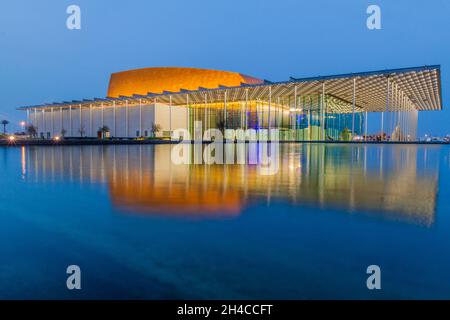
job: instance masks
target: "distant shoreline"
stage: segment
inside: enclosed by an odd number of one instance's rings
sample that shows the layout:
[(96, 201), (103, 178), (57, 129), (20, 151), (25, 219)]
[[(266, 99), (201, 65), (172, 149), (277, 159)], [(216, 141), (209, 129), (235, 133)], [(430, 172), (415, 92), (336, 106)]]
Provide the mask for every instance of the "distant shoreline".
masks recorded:
[[(12, 147), (17, 146), (70, 146), (93, 145), (149, 145), (172, 144), (178, 144), (178, 141), (164, 140), (152, 140), (112, 139), (98, 140), (100, 139), (65, 139), (57, 141), (51, 140), (27, 139), (18, 139), (13, 142), (3, 139), (0, 142), (0, 146), (8, 146)], [(433, 142), (417, 141), (406, 142), (404, 141), (395, 142), (385, 141), (366, 141), (368, 142), (360, 141), (300, 141), (279, 141), (279, 143), (309, 143), (346, 144), (390, 144), (394, 145), (401, 144), (439, 145), (444, 144), (442, 145), (450, 144), (450, 142), (431, 141)], [(206, 140), (201, 143), (211, 143)], [(192, 140), (191, 143), (195, 143)], [(245, 143), (249, 143), (247, 140)]]

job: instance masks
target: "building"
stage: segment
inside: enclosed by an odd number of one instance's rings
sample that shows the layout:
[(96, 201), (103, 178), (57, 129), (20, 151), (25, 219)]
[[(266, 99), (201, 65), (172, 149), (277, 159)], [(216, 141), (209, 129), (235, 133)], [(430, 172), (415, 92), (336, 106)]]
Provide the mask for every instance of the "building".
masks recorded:
[(279, 129), (280, 140), (313, 141), (333, 141), (368, 138), (368, 113), (380, 113), (377, 133), (381, 140), (410, 141), (417, 139), (418, 111), (442, 110), (440, 66), (417, 67), (306, 78), (294, 78), (281, 82), (271, 82), (234, 72), (189, 68), (166, 67), (138, 69), (111, 74), (107, 97), (23, 107), (18, 108), (26, 111), (28, 122), (34, 125), (40, 137), (48, 139), (62, 135), (69, 137), (100, 137), (105, 134), (115, 138), (129, 138), (158, 136), (170, 137), (175, 129), (187, 129), (191, 137), (210, 128), (227, 129), (255, 129), (258, 134), (267, 134), (272, 129)]

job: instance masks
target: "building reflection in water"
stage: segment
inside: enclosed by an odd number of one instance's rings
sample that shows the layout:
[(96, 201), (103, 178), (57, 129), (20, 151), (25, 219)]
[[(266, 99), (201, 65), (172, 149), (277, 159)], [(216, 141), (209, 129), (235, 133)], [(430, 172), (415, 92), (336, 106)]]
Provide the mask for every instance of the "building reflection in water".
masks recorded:
[(304, 206), (326, 209), (342, 209), (354, 212), (368, 212), (388, 218), (416, 223), (429, 226), (434, 223), (438, 181), (439, 159), (436, 152), (430, 152), (433, 147), (407, 145), (280, 144), (280, 166), (277, 174), (265, 176), (259, 174), (256, 165), (175, 165), (171, 160), (172, 145), (140, 145), (27, 147), (22, 153), (22, 173), (26, 179), (40, 182), (77, 181), (88, 184), (104, 182), (108, 186), (113, 206), (121, 211), (146, 214), (175, 215), (194, 217), (218, 217), (238, 215), (248, 206), (265, 204), (269, 206), (279, 202), (289, 203), (300, 210)]

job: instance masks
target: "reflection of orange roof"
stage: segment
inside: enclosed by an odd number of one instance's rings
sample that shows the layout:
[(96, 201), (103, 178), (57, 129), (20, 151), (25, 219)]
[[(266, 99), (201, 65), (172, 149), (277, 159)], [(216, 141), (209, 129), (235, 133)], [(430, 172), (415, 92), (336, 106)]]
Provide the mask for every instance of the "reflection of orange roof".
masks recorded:
[(144, 191), (140, 186), (138, 191), (132, 187), (130, 188), (120, 184), (110, 184), (111, 199), (115, 207), (119, 207), (125, 210), (129, 209), (134, 212), (149, 213), (159, 213), (169, 215), (208, 216), (234, 216), (240, 213), (242, 205), (238, 192), (231, 192), (229, 191), (224, 194), (213, 190), (203, 191), (198, 188), (197, 189), (175, 186), (165, 188), (161, 186), (155, 187), (149, 185), (150, 188)]
[(236, 72), (191, 68), (167, 67), (157, 67), (153, 68), (147, 68), (131, 70), (111, 74), (107, 97), (130, 96), (134, 94), (144, 95), (150, 92), (157, 93), (161, 93), (165, 91), (177, 92), (181, 89), (196, 90), (200, 87), (209, 88), (217, 88), (221, 85), (226, 86), (238, 86), (242, 83), (249, 84), (255, 84), (264, 82), (262, 80), (241, 74)]
[(110, 175), (109, 184), (109, 189), (113, 205), (122, 209), (140, 213), (152, 213), (168, 215), (181, 215), (193, 217), (207, 216), (212, 217), (236, 216), (241, 212), (244, 202), (240, 193), (236, 190), (224, 190), (216, 186), (209, 186), (206, 189), (203, 184), (203, 179), (198, 180), (195, 175), (191, 176), (191, 183), (188, 185), (174, 181), (171, 183), (165, 179), (161, 180), (156, 179), (148, 173), (143, 173), (136, 170), (130, 170), (128, 173), (117, 171), (115, 176)]

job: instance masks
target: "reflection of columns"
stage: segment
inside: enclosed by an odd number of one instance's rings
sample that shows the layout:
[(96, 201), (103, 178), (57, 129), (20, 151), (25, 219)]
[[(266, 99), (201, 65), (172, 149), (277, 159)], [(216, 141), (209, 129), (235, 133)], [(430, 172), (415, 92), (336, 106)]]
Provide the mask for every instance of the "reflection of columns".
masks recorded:
[(33, 121), (36, 122), (32, 124), (36, 127), (36, 131), (38, 130), (38, 126), (37, 113), (37, 108), (34, 108), (33, 117)]
[(356, 92), (356, 78), (353, 78), (353, 87), (352, 104), (352, 132), (351, 130), (352, 135), (352, 139), (353, 139), (355, 130), (355, 110)]

